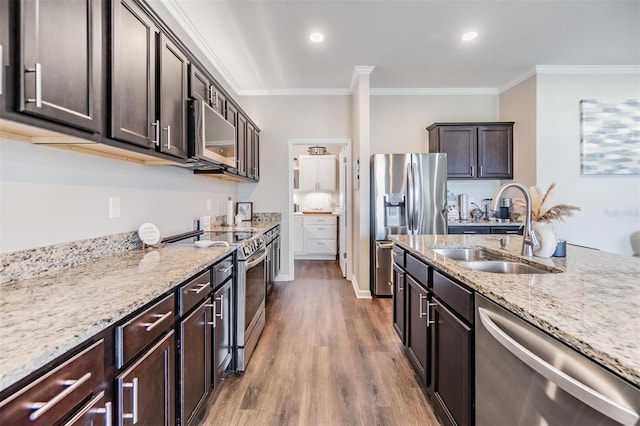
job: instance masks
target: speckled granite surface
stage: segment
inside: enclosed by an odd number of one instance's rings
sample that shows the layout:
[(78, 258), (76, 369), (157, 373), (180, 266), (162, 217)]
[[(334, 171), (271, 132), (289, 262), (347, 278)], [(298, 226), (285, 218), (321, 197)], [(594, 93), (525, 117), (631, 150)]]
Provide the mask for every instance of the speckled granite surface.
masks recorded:
[[(4, 389), (135, 311), (235, 250), (235, 246), (200, 248), (189, 245), (177, 245), (148, 250), (135, 249), (110, 256), (106, 256), (78, 265), (0, 286), (0, 391)], [(261, 221), (247, 224), (258, 230), (256, 237), (280, 223), (279, 221)]]
[(499, 274), (475, 271), (464, 267), (457, 262), (434, 252), (432, 248), (455, 247), (485, 247), (491, 251), (522, 260), (520, 253), (522, 237), (510, 235), (506, 250), (501, 250), (498, 236), (464, 235), (436, 235), (430, 236), (391, 236), (393, 240), (433, 265), (524, 319), (536, 325), (564, 343), (612, 370), (636, 385), (640, 387), (640, 259), (568, 245), (566, 258), (525, 258), (526, 262), (549, 269), (561, 269), (561, 273), (530, 275)]

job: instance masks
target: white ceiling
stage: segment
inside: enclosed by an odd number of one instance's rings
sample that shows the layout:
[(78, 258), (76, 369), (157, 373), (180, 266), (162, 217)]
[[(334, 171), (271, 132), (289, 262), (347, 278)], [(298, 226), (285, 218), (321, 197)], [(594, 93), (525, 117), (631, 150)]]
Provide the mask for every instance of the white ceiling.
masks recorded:
[[(640, 64), (640, 0), (599, 0), (579, 1), (537, 0), (519, 1), (511, 0), (421, 1), (377, 0), (271, 1), (159, 0), (192, 37), (232, 88), (239, 94), (256, 94), (308, 92), (348, 92), (355, 66), (375, 66), (371, 76), (371, 87), (377, 89), (402, 89), (503, 88), (532, 71), (536, 65), (557, 66), (630, 66), (636, 70)], [(313, 30), (325, 33), (325, 41), (320, 44), (310, 43), (308, 36)], [(477, 40), (465, 43), (460, 40), (462, 33), (471, 30), (479, 32)]]

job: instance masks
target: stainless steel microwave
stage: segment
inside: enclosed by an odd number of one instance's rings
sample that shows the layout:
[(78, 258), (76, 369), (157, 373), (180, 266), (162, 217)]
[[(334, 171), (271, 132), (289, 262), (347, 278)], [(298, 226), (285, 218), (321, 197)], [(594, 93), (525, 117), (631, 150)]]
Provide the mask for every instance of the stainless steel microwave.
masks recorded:
[(235, 127), (204, 101), (200, 100), (192, 100), (188, 102), (189, 114), (189, 156), (193, 159), (210, 162), (223, 165), (228, 169), (236, 169), (236, 160), (237, 144)]

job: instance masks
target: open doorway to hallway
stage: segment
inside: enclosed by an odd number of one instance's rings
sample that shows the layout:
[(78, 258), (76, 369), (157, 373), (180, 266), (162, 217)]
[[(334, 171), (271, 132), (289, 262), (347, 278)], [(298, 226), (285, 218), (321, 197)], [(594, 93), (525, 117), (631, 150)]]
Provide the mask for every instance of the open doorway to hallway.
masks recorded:
[(292, 277), (295, 277), (294, 259), (323, 260), (338, 259), (341, 272), (346, 279), (351, 280), (352, 274), (352, 247), (351, 236), (352, 224), (351, 201), (351, 141), (347, 139), (297, 139), (289, 141), (289, 182), (288, 186), (290, 218), (289, 223), (289, 249), (288, 257)]

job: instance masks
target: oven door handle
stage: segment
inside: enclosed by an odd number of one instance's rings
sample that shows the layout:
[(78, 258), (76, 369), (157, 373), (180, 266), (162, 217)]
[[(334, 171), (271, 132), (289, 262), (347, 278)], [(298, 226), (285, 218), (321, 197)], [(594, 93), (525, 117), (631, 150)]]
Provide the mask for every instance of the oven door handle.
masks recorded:
[(266, 249), (262, 249), (262, 253), (257, 259), (249, 261), (248, 260), (246, 268), (247, 270), (251, 269), (266, 259), (267, 253)]

